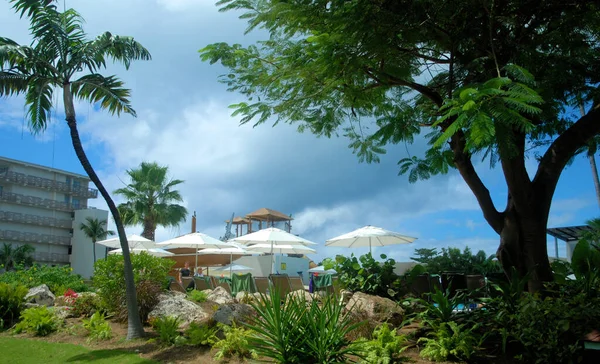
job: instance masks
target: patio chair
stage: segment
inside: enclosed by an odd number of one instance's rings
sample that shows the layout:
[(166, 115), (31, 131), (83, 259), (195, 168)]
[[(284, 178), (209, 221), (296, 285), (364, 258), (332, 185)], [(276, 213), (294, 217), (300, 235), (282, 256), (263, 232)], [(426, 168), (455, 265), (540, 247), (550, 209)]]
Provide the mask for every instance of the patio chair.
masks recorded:
[(188, 294), (187, 293), (187, 292), (182, 285), (178, 282), (174, 280), (172, 280), (169, 285), (169, 289), (172, 291), (175, 291)]
[(255, 286), (257, 291), (258, 292), (264, 295), (268, 295), (267, 291), (271, 288), (271, 284), (268, 277), (254, 277)]
[(194, 281), (193, 277), (183, 277), (181, 278), (182, 282), (182, 286), (187, 290), (192, 289), (194, 289), (195, 285), (194, 286)]
[(201, 291), (209, 289), (213, 289), (210, 283), (210, 279), (205, 279), (205, 277), (194, 277), (193, 279), (195, 283), (195, 289)]
[(232, 291), (231, 290), (230, 284), (226, 281), (222, 281), (217, 284), (218, 287), (222, 287), (223, 288), (231, 295)]
[(213, 276), (209, 276), (209, 277), (211, 288), (212, 289), (216, 288), (218, 284), (217, 278)]
[(304, 285), (301, 277), (297, 276), (299, 277), (289, 277), (290, 288), (292, 292), (293, 291), (304, 290)]
[(287, 274), (270, 274), (269, 278), (273, 284), (273, 289), (279, 292), (281, 298), (285, 298), (287, 294), (291, 292), (290, 280)]

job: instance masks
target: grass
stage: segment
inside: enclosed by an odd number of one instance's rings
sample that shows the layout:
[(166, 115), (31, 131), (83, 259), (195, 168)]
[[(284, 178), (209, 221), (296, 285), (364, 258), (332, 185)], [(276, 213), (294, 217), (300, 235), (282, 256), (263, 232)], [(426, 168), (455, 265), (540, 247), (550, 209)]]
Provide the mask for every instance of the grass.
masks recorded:
[(4, 337), (0, 337), (0, 344), (2, 355), (0, 358), (0, 363), (10, 362), (15, 364), (20, 363), (92, 363), (96, 364), (109, 363), (140, 364), (151, 364), (157, 362), (141, 358), (137, 354), (119, 350), (91, 350), (81, 346), (71, 344), (59, 343), (52, 343), (36, 340)]

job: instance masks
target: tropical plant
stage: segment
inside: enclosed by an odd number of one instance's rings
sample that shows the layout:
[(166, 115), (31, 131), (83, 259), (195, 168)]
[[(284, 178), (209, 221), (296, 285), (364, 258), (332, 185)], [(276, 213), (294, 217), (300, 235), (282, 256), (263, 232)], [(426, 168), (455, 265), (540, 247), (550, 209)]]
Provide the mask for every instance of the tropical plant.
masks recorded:
[[(597, 41), (600, 27), (597, 3), (564, 7), (561, 0), (538, 2), (519, 0), (470, 2), (401, 1), (326, 2), (322, 1), (220, 0), (221, 11), (237, 11), (249, 23), (248, 32), (262, 28), (269, 33), (268, 40), (249, 45), (218, 43), (209, 45), (200, 50), (202, 60), (223, 65), (228, 70), (220, 79), (230, 91), (243, 93), (247, 100), (231, 106), (244, 123), (297, 123), (300, 130), (328, 137), (340, 133), (349, 138), (351, 147), (362, 161), (377, 162), (388, 144), (410, 143), (422, 134), (429, 140), (429, 149), (423, 154), (399, 160), (400, 172), (407, 174), (410, 182), (448, 172), (455, 167), (475, 196), (490, 227), (501, 237), (497, 255), (506, 271), (514, 265), (522, 276), (530, 272), (529, 290), (537, 290), (552, 277), (547, 255), (546, 230), (551, 202), (561, 173), (576, 152), (600, 132), (598, 53), (600, 45)], [(505, 210), (498, 210), (488, 189), (474, 167), (480, 159), (501, 165), (507, 189)], [(589, 111), (582, 117), (566, 111), (576, 107), (572, 95), (578, 95)], [(537, 153), (541, 153), (535, 173), (528, 174), (525, 162)], [(549, 141), (547, 148), (529, 149), (530, 144), (543, 140)]]
[[(189, 299), (195, 302), (201, 303), (207, 301), (208, 295), (208, 293), (203, 291), (193, 290), (188, 292), (188, 299)], [(248, 302), (244, 302), (242, 303), (246, 303)]]
[(27, 332), (36, 336), (46, 336), (58, 330), (61, 323), (61, 320), (57, 317), (53, 311), (44, 306), (40, 306), (38, 307), (33, 307), (26, 309), (22, 312), (20, 317), (21, 321), (15, 326), (15, 333)]
[(574, 248), (571, 261), (571, 266), (576, 278), (583, 286), (583, 290), (588, 294), (590, 294), (600, 286), (600, 250), (596, 244), (596, 243), (588, 241), (586, 238), (582, 238)]
[(403, 358), (399, 355), (406, 350), (408, 341), (406, 335), (398, 335), (396, 330), (391, 329), (386, 322), (376, 328), (373, 333), (373, 340), (361, 342), (361, 350), (364, 357), (363, 361), (360, 363), (369, 364), (391, 364), (403, 362)]
[(159, 335), (160, 342), (167, 346), (175, 345), (176, 339), (180, 336), (179, 329), (179, 325), (181, 324), (181, 320), (176, 316), (163, 316), (159, 317), (152, 321), (152, 325), (153, 327)]
[(73, 315), (78, 316), (90, 317), (96, 313), (100, 313), (104, 314), (104, 310), (102, 306), (102, 302), (100, 298), (101, 297), (94, 293), (84, 293), (78, 295), (71, 306), (71, 308)]
[(1, 322), (0, 329), (2, 329), (4, 325), (12, 325), (20, 315), (22, 309), (24, 305), (24, 298), (28, 292), (28, 290), (25, 286), (9, 284), (0, 282), (0, 324)]
[(18, 266), (31, 266), (33, 263), (33, 259), (32, 254), (36, 249), (30, 245), (26, 244), (15, 247), (12, 244), (4, 243), (0, 251), (0, 267), (3, 267), (7, 271), (14, 269)]
[(438, 252), (436, 248), (427, 248), (415, 249), (415, 256), (410, 259), (425, 265), (427, 273), (436, 274), (440, 274), (444, 272), (461, 272), (467, 274), (479, 274), (486, 275), (491, 272), (501, 272), (502, 268), (493, 255), (487, 256), (485, 252), (481, 250), (474, 255), (469, 247), (465, 247), (464, 251), (461, 252), (459, 248), (442, 248), (442, 252)]
[(195, 322), (191, 322), (187, 330), (185, 331), (185, 335), (188, 339), (188, 344), (196, 346), (211, 346), (218, 340), (216, 336), (218, 329), (215, 325), (210, 325), (206, 323), (202, 324)]
[(140, 337), (144, 335), (143, 325), (135, 313), (137, 305), (127, 239), (126, 235), (117, 207), (97, 175), (84, 151), (79, 134), (74, 104), (74, 98), (97, 104), (112, 115), (124, 113), (136, 116), (129, 100), (130, 92), (116, 76), (103, 76), (99, 72), (106, 64), (108, 59), (122, 63), (127, 70), (133, 60), (150, 60), (150, 53), (131, 37), (114, 35), (109, 32), (104, 33), (93, 40), (88, 40), (82, 26), (84, 20), (78, 12), (73, 9), (66, 9), (60, 13), (52, 0), (10, 0), (15, 11), (29, 20), (32, 39), (31, 45), (21, 45), (8, 38), (0, 37), (0, 96), (8, 96), (24, 94), (29, 127), (35, 133), (44, 132), (53, 108), (52, 100), (55, 93), (61, 91), (66, 120), (75, 152), (82, 166), (105, 200), (114, 219), (123, 252), (126, 290), (129, 313), (128, 338)]
[(92, 240), (93, 248), (93, 260), (95, 264), (96, 260), (96, 241), (107, 239), (107, 236), (114, 235), (114, 231), (110, 230), (106, 230), (107, 222), (106, 220), (100, 220), (96, 218), (86, 217), (86, 222), (80, 224), (80, 229), (86, 236)]
[(31, 288), (44, 284), (46, 284), (55, 295), (63, 295), (69, 289), (79, 292), (89, 291), (89, 287), (84, 282), (82, 277), (78, 274), (73, 273), (72, 268), (64, 266), (57, 266), (53, 267), (44, 265), (35, 265), (30, 268), (7, 272), (0, 274), (0, 282), (12, 284), (19, 284)]
[(182, 202), (183, 199), (179, 191), (172, 189), (185, 181), (174, 179), (169, 179), (167, 175), (168, 171), (168, 166), (161, 166), (154, 162), (142, 162), (138, 169), (131, 169), (127, 171), (131, 181), (126, 187), (115, 190), (114, 193), (122, 196), (128, 201), (118, 206), (125, 225), (143, 225), (143, 231), (141, 235), (146, 238), (154, 241), (157, 226), (173, 227), (184, 221), (187, 215), (187, 211), (184, 207), (172, 202)]
[(88, 341), (97, 340), (107, 340), (112, 338), (112, 329), (110, 325), (106, 320), (106, 318), (103, 313), (99, 312), (95, 312), (89, 319), (82, 320), (82, 324), (83, 328), (87, 330), (88, 334)]
[(236, 356), (240, 359), (250, 358), (257, 359), (257, 354), (250, 344), (249, 341), (253, 334), (251, 330), (244, 329), (243, 327), (239, 327), (234, 324), (230, 326), (220, 324), (218, 325), (223, 332), (224, 338), (217, 341), (213, 344), (213, 348), (217, 349), (214, 359), (221, 360)]
[(449, 322), (453, 320), (457, 307), (465, 301), (464, 296), (465, 295), (459, 294), (452, 296), (450, 294), (450, 290), (443, 291), (435, 287), (435, 291), (429, 297), (430, 301), (423, 299), (415, 299), (424, 309), (418, 315), (419, 318), (433, 326), (439, 323)]
[(420, 351), (420, 355), (425, 358), (435, 361), (459, 360), (469, 360), (478, 350), (480, 343), (483, 339), (478, 342), (473, 332), (476, 328), (476, 326), (466, 329), (466, 324), (459, 324), (452, 321), (442, 323), (432, 332), (431, 337), (423, 337), (418, 340), (418, 343), (425, 343), (424, 348)]
[(350, 291), (357, 291), (380, 296), (394, 298), (398, 293), (401, 286), (400, 277), (394, 272), (395, 266), (395, 259), (388, 259), (384, 253), (379, 256), (385, 261), (381, 263), (375, 260), (370, 253), (357, 257), (352, 254), (349, 258), (340, 255), (336, 256), (334, 269), (338, 272), (340, 284)]

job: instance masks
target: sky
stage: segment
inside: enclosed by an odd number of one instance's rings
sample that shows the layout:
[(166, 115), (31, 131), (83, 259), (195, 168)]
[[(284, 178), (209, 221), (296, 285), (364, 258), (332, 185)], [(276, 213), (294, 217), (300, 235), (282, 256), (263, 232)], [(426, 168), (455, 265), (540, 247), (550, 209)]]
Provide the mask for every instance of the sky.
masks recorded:
[[(198, 216), (197, 230), (215, 237), (223, 236), (226, 221), (234, 212), (237, 217), (265, 207), (293, 215), (292, 231), (319, 244), (317, 254), (309, 256), (316, 261), (339, 254), (365, 254), (369, 248), (347, 249), (324, 247), (325, 240), (366, 225), (373, 225), (418, 238), (413, 244), (373, 249), (375, 254), (384, 253), (398, 260), (408, 261), (416, 248), (467, 247), (494, 255), (499, 242), (498, 236), (486, 223), (471, 191), (456, 172), (411, 184), (405, 176), (398, 176), (397, 161), (409, 155), (420, 155), (425, 149), (425, 140), (417, 139), (413, 145), (391, 146), (378, 164), (360, 163), (343, 137), (319, 138), (309, 133), (298, 133), (295, 126), (285, 124), (257, 126), (239, 125), (239, 119), (232, 116), (228, 105), (245, 100), (241, 95), (227, 92), (226, 86), (217, 82), (218, 76), (226, 71), (223, 67), (202, 62), (197, 50), (216, 42), (250, 44), (265, 37), (264, 33), (243, 34), (247, 23), (232, 12), (220, 13), (212, 0), (64, 0), (64, 4), (79, 11), (86, 20), (85, 29), (91, 38), (108, 30), (115, 34), (133, 36), (151, 52), (153, 60), (133, 63), (128, 71), (118, 65), (110, 65), (104, 74), (117, 74), (132, 91), (132, 103), (139, 117), (114, 117), (92, 105), (81, 103), (76, 105), (79, 128), (87, 155), (108, 190), (113, 191), (127, 183), (126, 171), (146, 160), (169, 166), (170, 177), (185, 180), (180, 187), (186, 208)], [(0, 156), (85, 174), (73, 151), (59, 98), (54, 99), (57, 111), (45, 133), (31, 135), (24, 118), (23, 97), (0, 98)], [(557, 187), (550, 214), (549, 227), (577, 225), (599, 215), (588, 158), (579, 157), (564, 172)], [(0, 35), (24, 44), (29, 43), (28, 23), (13, 12), (7, 0), (0, 0)], [(500, 169), (490, 169), (486, 162), (475, 165), (499, 209), (503, 209), (506, 199), (506, 188)], [(157, 242), (191, 231), (190, 218), (178, 228), (157, 229)], [(101, 198), (90, 201), (89, 206), (106, 209), (106, 203)], [(526, 163), (531, 175), (537, 167), (533, 158)], [(554, 256), (554, 239), (548, 236), (549, 253)], [(141, 227), (129, 227), (128, 233), (141, 233)], [(565, 244), (559, 243), (560, 255), (565, 256)]]

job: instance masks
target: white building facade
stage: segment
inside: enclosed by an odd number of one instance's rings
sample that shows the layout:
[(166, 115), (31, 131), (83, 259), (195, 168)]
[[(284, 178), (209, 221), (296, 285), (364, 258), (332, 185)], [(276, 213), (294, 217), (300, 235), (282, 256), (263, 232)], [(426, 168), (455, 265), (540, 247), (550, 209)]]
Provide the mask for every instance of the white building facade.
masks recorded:
[[(33, 256), (36, 263), (56, 265), (71, 265), (74, 271), (87, 278), (93, 273), (93, 244), (80, 230), (80, 225), (88, 216), (107, 221), (108, 215), (107, 211), (88, 207), (88, 200), (98, 197), (98, 191), (89, 187), (90, 179), (86, 176), (48, 167), (0, 157), (0, 244), (7, 243), (17, 246), (27, 244), (35, 248)], [(106, 250), (102, 247), (96, 247), (97, 258), (103, 258)]]

